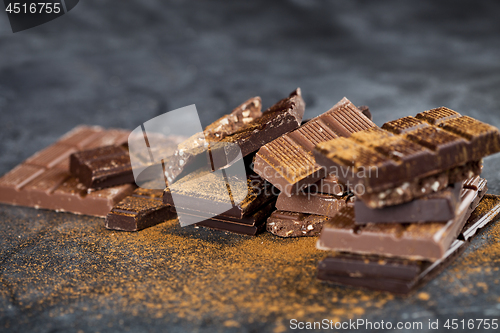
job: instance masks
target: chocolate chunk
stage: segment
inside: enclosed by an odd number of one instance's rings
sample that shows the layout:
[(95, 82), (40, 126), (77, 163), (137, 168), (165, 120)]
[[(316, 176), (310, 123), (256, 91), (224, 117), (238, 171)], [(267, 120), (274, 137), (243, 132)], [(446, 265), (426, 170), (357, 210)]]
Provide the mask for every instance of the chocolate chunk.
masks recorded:
[(162, 200), (163, 190), (138, 188), (129, 196), (125, 198), (112, 208), (112, 210), (107, 214), (105, 222), (105, 227), (109, 229), (125, 231), (137, 231), (145, 228), (150, 227), (165, 221), (176, 217), (176, 213), (171, 210), (169, 205), (164, 204)]
[(500, 196), (486, 195), (481, 201), (468, 220), (459, 237), (452, 244), (443, 256), (434, 262), (422, 260), (414, 260), (395, 258), (390, 258), (373, 255), (363, 255), (348, 253), (332, 253), (318, 264), (318, 278), (332, 283), (385, 291), (402, 294), (410, 293), (439, 274), (465, 250), (475, 235), (482, 229), (495, 220), (500, 212)]
[(264, 230), (266, 219), (274, 208), (274, 200), (262, 208), (250, 215), (239, 218), (222, 214), (215, 216), (209, 217), (201, 211), (193, 211), (175, 208), (178, 214), (181, 214), (187, 224), (195, 223), (196, 226), (201, 226), (222, 231), (226, 231), (236, 233), (250, 235), (255, 235)]
[(317, 162), (335, 174), (354, 191), (357, 197), (366, 203), (371, 208), (377, 208), (404, 203), (433, 192), (440, 191), (452, 183), (479, 175), (481, 167), (480, 160), (485, 156), (500, 152), (500, 132), (494, 127), (444, 108), (439, 108), (422, 113), (414, 117), (406, 117), (385, 124), (382, 129), (374, 128), (353, 134), (352, 136), (318, 144), (314, 152)]
[(321, 232), (324, 222), (329, 219), (327, 216), (323, 216), (291, 212), (278, 210), (272, 213), (270, 217), (267, 220), (267, 231), (275, 235), (282, 237), (292, 237), (317, 236)]
[(311, 193), (323, 193), (330, 194), (338, 196), (342, 196), (350, 192), (348, 188), (339, 182), (338, 177), (332, 174), (329, 174), (324, 178), (313, 184), (308, 187), (307, 191)]
[(379, 223), (404, 223), (427, 222), (445, 222), (454, 218), (456, 209), (459, 202), (460, 195), (462, 188), (462, 183), (456, 183), (453, 186), (441, 191), (404, 204), (386, 207), (379, 209), (373, 209), (366, 206), (360, 199), (354, 203), (356, 220), (356, 224)]
[(70, 155), (70, 173), (77, 178), (83, 185), (89, 189), (100, 189), (117, 185), (130, 183), (134, 183), (134, 179), (130, 162), (130, 158), (126, 149), (121, 146), (106, 146), (78, 152)]
[(17, 205), (83, 214), (104, 217), (114, 205), (133, 191), (135, 186), (131, 184), (116, 186), (88, 193), (87, 188), (69, 173), (69, 156), (76, 151), (107, 145), (121, 145), (127, 142), (129, 132), (122, 130), (107, 130), (97, 127), (79, 126), (64, 136), (57, 142), (29, 158), (4, 176), (0, 178), (0, 202)]
[(343, 208), (350, 204), (350, 205), (354, 205), (354, 197), (351, 195), (346, 195), (342, 197), (323, 193), (311, 193), (306, 191), (302, 191), (289, 197), (282, 193), (279, 194), (276, 204), (278, 210), (295, 212), (333, 217)]
[(217, 170), (231, 163), (236, 159), (249, 155), (268, 142), (298, 127), (303, 117), (305, 106), (299, 88), (287, 97), (277, 103), (260, 115), (260, 109), (261, 105), (260, 98), (251, 99), (238, 107), (229, 115), (208, 126), (203, 133), (197, 133), (180, 145), (177, 152), (165, 162), (165, 174), (169, 185), (177, 179), (208, 165), (213, 170)]
[(254, 163), (254, 171), (262, 177), (270, 182), (282, 192), (289, 196), (306, 186), (314, 183), (323, 178), (327, 175), (326, 170), (316, 163), (312, 151), (317, 144), (341, 137), (347, 137), (356, 132), (377, 126), (365, 116), (348, 100), (344, 98), (331, 109), (323, 114), (309, 121), (298, 129), (283, 136), (267, 144), (258, 150)]
[[(218, 215), (222, 213), (226, 216), (230, 216), (236, 218), (242, 218), (252, 214), (261, 207), (265, 205), (272, 200), (274, 201), (278, 192), (272, 185), (264, 180), (254, 173), (248, 173), (244, 179), (240, 179), (241, 175), (231, 175), (231, 169), (226, 170), (226, 176), (217, 172), (212, 172), (208, 169), (203, 169), (192, 173), (166, 188), (163, 197), (163, 203), (173, 206), (178, 210), (196, 212), (198, 217), (204, 214), (211, 214)], [(181, 219), (183, 214), (179, 214)]]
[(364, 105), (360, 106), (358, 106), (358, 108), (368, 119), (373, 120), (372, 117), (372, 115), (368, 106)]
[(482, 179), (477, 191), (466, 189), (462, 191), (460, 202), (455, 214), (455, 218), (447, 222), (431, 222), (415, 224), (371, 223), (364, 225), (356, 225), (355, 221), (354, 208), (350, 207), (343, 208), (336, 216), (325, 223), (317, 245), (318, 249), (381, 255), (419, 259), (435, 260), (442, 257), (465, 224), (473, 209), (486, 192), (486, 181)]

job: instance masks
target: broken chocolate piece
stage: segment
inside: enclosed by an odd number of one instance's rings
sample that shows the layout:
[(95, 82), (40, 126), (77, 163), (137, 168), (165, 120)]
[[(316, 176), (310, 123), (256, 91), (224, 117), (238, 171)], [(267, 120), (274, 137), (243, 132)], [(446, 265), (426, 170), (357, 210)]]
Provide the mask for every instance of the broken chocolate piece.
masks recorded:
[(84, 185), (80, 184), (76, 178), (69, 173), (69, 156), (73, 153), (83, 149), (87, 149), (104, 145), (121, 145), (127, 142), (129, 132), (124, 130), (105, 129), (98, 127), (79, 126), (64, 136), (58, 141), (47, 148), (37, 153), (0, 178), (0, 202), (10, 204), (63, 211), (79, 214), (91, 215), (105, 217), (115, 204), (134, 191), (135, 185), (128, 184), (107, 188), (89, 193)]
[(473, 209), (486, 192), (486, 181), (482, 180), (477, 191), (467, 189), (463, 190), (460, 204), (455, 214), (455, 218), (447, 222), (430, 222), (417, 224), (371, 223), (364, 225), (356, 225), (355, 221), (354, 208), (350, 207), (343, 208), (334, 218), (326, 221), (317, 244), (318, 249), (370, 254), (418, 259), (436, 260), (442, 257), (465, 224)]
[(356, 132), (377, 126), (365, 116), (348, 100), (344, 98), (331, 109), (323, 114), (309, 121), (298, 129), (283, 136), (263, 146), (257, 153), (254, 163), (254, 171), (262, 177), (270, 182), (282, 192), (289, 196), (306, 186), (314, 183), (323, 178), (327, 175), (326, 170), (316, 163), (312, 152), (317, 144), (341, 137), (347, 137)]
[(292, 237), (315, 236), (319, 235), (322, 229), (324, 222), (330, 218), (326, 216), (322, 216), (292, 212), (278, 210), (272, 213), (270, 217), (267, 220), (267, 231), (275, 235), (282, 237)]
[(349, 205), (354, 205), (354, 196), (348, 195), (341, 197), (329, 194), (321, 193), (312, 193), (303, 191), (289, 197), (280, 192), (276, 203), (276, 207), (278, 210), (287, 211), (333, 217), (343, 208)]
[(349, 186), (362, 201), (371, 208), (379, 208), (403, 203), (443, 189), (449, 184), (479, 175), (481, 168), (481, 159), (485, 156), (500, 152), (500, 132), (494, 127), (447, 109), (439, 108), (422, 113), (415, 117), (406, 117), (385, 124), (382, 129), (374, 128), (353, 134), (352, 136), (318, 144), (314, 152), (317, 162), (338, 176), (341, 181)]

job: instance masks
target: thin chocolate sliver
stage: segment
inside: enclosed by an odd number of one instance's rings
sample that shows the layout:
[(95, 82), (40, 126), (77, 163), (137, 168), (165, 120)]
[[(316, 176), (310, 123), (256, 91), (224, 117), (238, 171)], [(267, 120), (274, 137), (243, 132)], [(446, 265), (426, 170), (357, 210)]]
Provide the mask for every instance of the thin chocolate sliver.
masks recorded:
[(355, 221), (354, 208), (350, 207), (343, 208), (334, 218), (326, 221), (317, 244), (318, 249), (358, 253), (363, 254), (373, 254), (417, 259), (436, 260), (442, 257), (462, 229), (472, 211), (471, 207), (475, 207), (486, 191), (486, 181), (482, 180), (478, 187), (478, 191), (463, 189), (461, 197), (461, 202), (456, 212), (454, 219), (447, 222), (435, 222), (402, 224), (388, 223), (372, 223), (365, 225), (357, 225)]
[(347, 137), (356, 132), (377, 126), (364, 115), (348, 100), (344, 98), (328, 111), (321, 115), (309, 121), (296, 130), (285, 135), (263, 146), (257, 153), (254, 163), (254, 171), (262, 177), (270, 182), (288, 197), (302, 188), (318, 181), (327, 175), (326, 170), (316, 163), (312, 152), (317, 144), (342, 137)]
[(78, 151), (106, 145), (121, 145), (127, 142), (129, 131), (111, 129), (107, 130), (98, 127), (78, 126), (52, 145), (35, 154), (0, 178), (0, 202), (10, 204), (68, 212), (103, 217), (111, 210), (114, 205), (127, 196), (135, 189), (135, 185), (128, 184), (107, 188), (89, 193), (86, 187), (69, 173), (69, 156)]
[(346, 285), (384, 291), (401, 294), (406, 294), (415, 290), (438, 275), (462, 253), (468, 246), (473, 238), (483, 229), (494, 221), (500, 212), (500, 197), (493, 195), (485, 195), (468, 220), (460, 235), (452, 244), (443, 257), (434, 262), (422, 260), (411, 260), (370, 255), (360, 255), (348, 253), (332, 253), (318, 264), (318, 279), (337, 284)]
[(462, 190), (462, 183), (457, 183), (450, 187), (437, 193), (433, 193), (425, 197), (404, 204), (376, 209), (369, 208), (361, 200), (357, 200), (354, 204), (356, 220), (356, 224), (379, 223), (400, 223), (445, 222), (454, 218), (456, 209), (459, 202), (460, 194)]
[[(349, 185), (360, 199), (371, 208), (377, 208), (404, 203), (433, 192), (438, 192), (452, 183), (464, 180), (480, 174), (482, 158), (500, 151), (500, 132), (494, 127), (446, 108), (438, 108), (418, 114), (416, 117), (406, 117), (384, 124), (383, 129), (375, 128), (355, 133), (351, 137), (320, 143), (316, 147), (314, 154), (318, 163), (328, 170), (339, 170), (336, 174), (342, 182)], [(364, 189), (364, 193), (356, 192), (355, 187)]]

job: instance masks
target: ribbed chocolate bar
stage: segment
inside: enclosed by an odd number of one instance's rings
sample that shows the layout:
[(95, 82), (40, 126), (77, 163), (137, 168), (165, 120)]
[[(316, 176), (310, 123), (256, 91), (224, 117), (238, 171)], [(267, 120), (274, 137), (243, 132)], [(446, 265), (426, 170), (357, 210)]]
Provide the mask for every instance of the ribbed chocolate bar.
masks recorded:
[(282, 237), (294, 237), (315, 236), (319, 235), (325, 222), (329, 219), (329, 217), (316, 215), (284, 211), (279, 210), (273, 212), (267, 220), (266, 227), (267, 231), (275, 235)]
[(88, 149), (105, 145), (120, 145), (126, 143), (130, 132), (123, 130), (107, 130), (97, 127), (79, 126), (64, 136), (57, 142), (29, 158), (4, 176), (0, 178), (0, 202), (31, 207), (42, 208), (103, 217), (108, 213), (115, 204), (134, 190), (135, 185), (129, 184), (112, 187), (88, 193), (87, 188), (69, 173), (69, 156), (73, 153), (84, 149)]
[(471, 207), (475, 207), (486, 191), (486, 180), (481, 180), (477, 191), (467, 189), (463, 190), (460, 204), (455, 214), (455, 218), (447, 222), (432, 222), (416, 224), (372, 223), (365, 225), (356, 225), (355, 221), (354, 208), (350, 207), (344, 208), (333, 218), (326, 222), (317, 244), (318, 249), (329, 250), (400, 257), (431, 260), (436, 260), (442, 257), (461, 230), (472, 212)]
[(322, 193), (311, 193), (306, 191), (302, 191), (289, 197), (282, 193), (279, 194), (276, 205), (277, 210), (287, 211), (333, 217), (343, 208), (349, 205), (354, 205), (354, 195), (345, 195), (341, 197), (334, 195)]
[(452, 186), (442, 191), (428, 195), (404, 204), (386, 207), (378, 209), (373, 209), (366, 206), (361, 200), (357, 200), (354, 204), (356, 220), (356, 224), (379, 223), (402, 223), (445, 222), (454, 218), (456, 209), (459, 203), (460, 194), (462, 190), (462, 183), (457, 183)]
[(468, 220), (459, 237), (452, 244), (443, 257), (434, 262), (383, 257), (374, 255), (360, 255), (349, 253), (332, 253), (318, 264), (318, 278), (332, 283), (385, 291), (402, 294), (406, 294), (413, 291), (442, 272), (447, 266), (467, 248), (472, 238), (488, 225), (494, 221), (500, 212), (500, 196), (486, 195), (481, 201)]
[(480, 160), (485, 156), (500, 152), (500, 133), (497, 128), (445, 108), (439, 108), (418, 114), (416, 117), (406, 117), (385, 124), (382, 129), (374, 128), (353, 134), (352, 136), (318, 144), (314, 152), (317, 162), (336, 174), (342, 182), (348, 184), (351, 189), (358, 187), (357, 197), (365, 202), (370, 208), (379, 208), (390, 205), (400, 204), (445, 188), (448, 184), (464, 180), (480, 173), (481, 165)]
[(125, 198), (113, 207), (111, 211), (107, 214), (105, 222), (105, 227), (112, 230), (131, 231), (136, 231), (153, 226), (176, 217), (176, 213), (171, 210), (169, 205), (164, 204), (162, 200), (163, 190), (138, 188), (129, 196)]
[(257, 153), (254, 163), (254, 171), (262, 177), (270, 182), (282, 192), (289, 196), (306, 186), (314, 183), (327, 175), (326, 170), (316, 163), (312, 151), (317, 144), (342, 137), (348, 137), (353, 133), (377, 126), (364, 115), (348, 100), (344, 98), (331, 109), (323, 114), (309, 121), (298, 129), (283, 136), (263, 146)]

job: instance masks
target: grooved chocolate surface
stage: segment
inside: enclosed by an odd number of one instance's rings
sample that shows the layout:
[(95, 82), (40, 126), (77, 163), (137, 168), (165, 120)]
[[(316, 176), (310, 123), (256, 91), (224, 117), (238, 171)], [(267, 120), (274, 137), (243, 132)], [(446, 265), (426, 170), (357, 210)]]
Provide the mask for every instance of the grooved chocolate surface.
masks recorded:
[(255, 172), (269, 181), (281, 191), (289, 196), (304, 186), (311, 184), (326, 176), (326, 172), (316, 162), (312, 152), (315, 146), (321, 143), (342, 137), (348, 137), (353, 133), (377, 126), (356, 108), (347, 98), (343, 98), (340, 102), (323, 114), (309, 121), (298, 129), (271, 142), (260, 148), (255, 157), (254, 168)]
[[(317, 161), (323, 166), (337, 170), (348, 170), (349, 172), (337, 172), (337, 176), (345, 183), (349, 182), (350, 186), (362, 185), (368, 193), (377, 193), (413, 182), (419, 179), (445, 172), (480, 160), (485, 156), (500, 152), (500, 133), (497, 128), (445, 108), (438, 108), (421, 113), (414, 117), (406, 117), (384, 124), (383, 129), (373, 129), (353, 134), (350, 138), (343, 138), (333, 141), (321, 143), (316, 147), (315, 154)], [(474, 175), (469, 173), (452, 180), (461, 181)], [(405, 202), (418, 197), (418, 190), (413, 195), (406, 197)]]
[(463, 227), (472, 212), (471, 207), (475, 207), (486, 191), (486, 181), (482, 180), (477, 191), (466, 189), (462, 192), (460, 204), (455, 214), (455, 218), (447, 222), (432, 222), (416, 224), (372, 223), (365, 225), (356, 225), (354, 208), (350, 207), (343, 208), (336, 216), (326, 222), (317, 244), (318, 249), (391, 256), (435, 260), (441, 258)]
[(332, 253), (318, 264), (318, 278), (327, 281), (339, 284), (404, 294), (411, 292), (439, 274), (457, 257), (469, 246), (471, 240), (484, 228), (493, 221), (500, 212), (500, 197), (493, 195), (485, 195), (470, 216), (460, 234), (459, 238), (454, 241), (443, 257), (434, 262), (422, 260), (414, 260), (394, 258), (372, 255), (361, 255), (349, 253)]
[(0, 178), (0, 202), (4, 203), (76, 213), (104, 217), (115, 204), (134, 190), (135, 186), (131, 184), (112, 187), (88, 193), (86, 187), (69, 173), (69, 157), (72, 153), (85, 149), (103, 145), (120, 145), (127, 142), (129, 132), (125, 130), (108, 130), (98, 127), (79, 126), (62, 137), (60, 140), (29, 158), (4, 176)]

